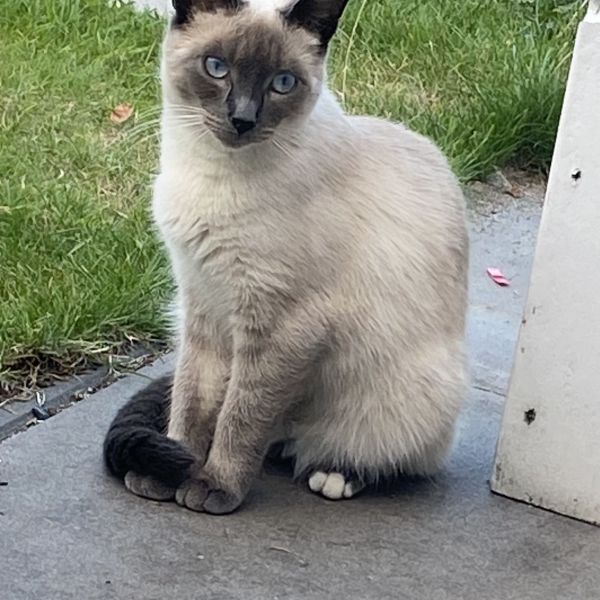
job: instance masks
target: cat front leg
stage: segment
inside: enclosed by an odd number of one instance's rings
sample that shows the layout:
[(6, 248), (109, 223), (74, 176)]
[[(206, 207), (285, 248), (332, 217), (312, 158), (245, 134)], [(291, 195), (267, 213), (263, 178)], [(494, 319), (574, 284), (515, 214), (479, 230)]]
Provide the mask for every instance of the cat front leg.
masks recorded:
[(208, 337), (193, 331), (187, 331), (184, 336), (175, 372), (171, 409), (167, 435), (190, 449), (195, 456), (199, 465), (204, 465), (214, 431), (218, 411), (224, 400), (230, 364), (226, 353), (219, 349)]
[(272, 438), (272, 432), (277, 423), (299, 397), (317, 361), (326, 347), (326, 327), (304, 310), (291, 317), (274, 332), (263, 331), (259, 333), (249, 328), (235, 340), (232, 377), (218, 418), (214, 438), (206, 465), (178, 488), (176, 500), (179, 504), (193, 510), (217, 514), (230, 513), (240, 506), (261, 466)]
[[(217, 412), (224, 399), (230, 360), (225, 352), (220, 350), (195, 328), (189, 328), (184, 334), (176, 367), (170, 405), (170, 412), (167, 433), (168, 437), (179, 442), (193, 453), (196, 459), (196, 469), (204, 465), (215, 428)], [(160, 501), (174, 500), (177, 488), (147, 475), (142, 475), (130, 470), (125, 477), (125, 486), (131, 492), (139, 496)], [(182, 479), (188, 476), (182, 472)], [(171, 478), (176, 474), (170, 473)]]

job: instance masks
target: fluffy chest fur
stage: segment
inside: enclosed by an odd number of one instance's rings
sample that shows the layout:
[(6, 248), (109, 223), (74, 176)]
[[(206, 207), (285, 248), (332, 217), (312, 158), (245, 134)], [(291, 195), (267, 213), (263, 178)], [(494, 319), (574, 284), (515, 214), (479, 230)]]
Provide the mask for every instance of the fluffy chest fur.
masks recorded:
[(325, 254), (314, 235), (305, 233), (311, 229), (305, 208), (297, 201), (290, 202), (289, 195), (297, 188), (292, 175), (282, 170), (268, 178), (244, 171), (235, 172), (221, 159), (184, 163), (178, 161), (178, 167), (167, 166), (156, 180), (153, 209), (155, 220), (169, 251), (180, 295), (194, 299), (195, 310), (207, 317), (217, 329), (226, 334), (237, 316), (257, 315), (260, 311), (264, 319), (275, 318), (276, 314), (289, 299), (301, 297), (304, 291), (315, 282), (308, 279), (314, 257)]

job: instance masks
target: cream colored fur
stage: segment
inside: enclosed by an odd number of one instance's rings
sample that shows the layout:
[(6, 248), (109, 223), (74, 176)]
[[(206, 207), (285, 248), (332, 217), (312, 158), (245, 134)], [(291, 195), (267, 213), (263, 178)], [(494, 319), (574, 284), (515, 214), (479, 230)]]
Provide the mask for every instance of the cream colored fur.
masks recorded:
[[(235, 150), (226, 148), (210, 133), (198, 126), (186, 127), (177, 120), (177, 106), (182, 104), (163, 67), (164, 107), (160, 172), (156, 181), (153, 207), (154, 217), (169, 251), (180, 297), (180, 361), (193, 360), (195, 332), (212, 342), (198, 354), (198, 377), (209, 412), (219, 410), (230, 373), (237, 329), (242, 323), (241, 312), (262, 324), (273, 324), (269, 335), (277, 336), (278, 325), (290, 311), (296, 315), (281, 334), (302, 340), (318, 336), (321, 347), (292, 403), (283, 405), (274, 438), (288, 440), (287, 451), (295, 455), (297, 473), (351, 469), (368, 481), (390, 473), (432, 474), (440, 468), (450, 447), (466, 384), (464, 346), (468, 248), (462, 192), (443, 155), (430, 141), (400, 125), (373, 118), (347, 116), (326, 86), (313, 81), (318, 99), (310, 115), (277, 130), (273, 140)], [(169, 435), (187, 442), (181, 418), (172, 419)], [(289, 360), (294, 361), (295, 340), (285, 340)], [(225, 456), (210, 457), (213, 466), (227, 460)]]

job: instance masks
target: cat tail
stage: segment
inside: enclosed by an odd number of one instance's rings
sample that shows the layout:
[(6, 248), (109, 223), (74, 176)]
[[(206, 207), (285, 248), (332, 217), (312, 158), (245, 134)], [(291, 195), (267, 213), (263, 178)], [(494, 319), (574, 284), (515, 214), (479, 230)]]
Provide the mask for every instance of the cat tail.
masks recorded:
[(178, 487), (188, 476), (194, 460), (193, 454), (177, 441), (167, 438), (165, 434), (168, 424), (173, 376), (166, 376), (153, 381), (145, 388), (135, 394), (118, 412), (111, 424), (104, 440), (103, 453), (105, 463), (110, 473), (122, 480), (128, 471), (133, 471), (141, 475), (150, 476), (170, 487)]

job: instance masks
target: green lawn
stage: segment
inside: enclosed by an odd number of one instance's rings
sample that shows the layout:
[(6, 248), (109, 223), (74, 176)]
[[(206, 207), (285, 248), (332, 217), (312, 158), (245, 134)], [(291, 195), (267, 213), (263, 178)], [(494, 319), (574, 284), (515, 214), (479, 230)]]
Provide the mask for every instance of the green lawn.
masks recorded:
[[(77, 370), (134, 339), (160, 339), (166, 334), (162, 309), (171, 292), (166, 263), (153, 234), (148, 216), (151, 177), (156, 164), (158, 99), (157, 58), (163, 22), (148, 14), (137, 14), (130, 7), (110, 8), (105, 0), (9, 0), (0, 11), (0, 375), (5, 394), (11, 385), (30, 385), (46, 373)], [(332, 58), (332, 77), (349, 110), (378, 114), (401, 120), (438, 140), (464, 180), (486, 174), (494, 165), (546, 166), (550, 159), (576, 21), (575, 8), (581, 2), (548, 0), (353, 0)], [(125, 124), (113, 124), (109, 117), (112, 108), (125, 101), (134, 105), (136, 113)]]
[(448, 154), (457, 172), (465, 179), (477, 177), (511, 161), (523, 166), (546, 167), (551, 157), (576, 25), (583, 13), (581, 0), (354, 0), (346, 17), (344, 36), (335, 53), (333, 65), (334, 83), (344, 94), (347, 108), (351, 111), (373, 113), (404, 121), (412, 127), (434, 138)]

